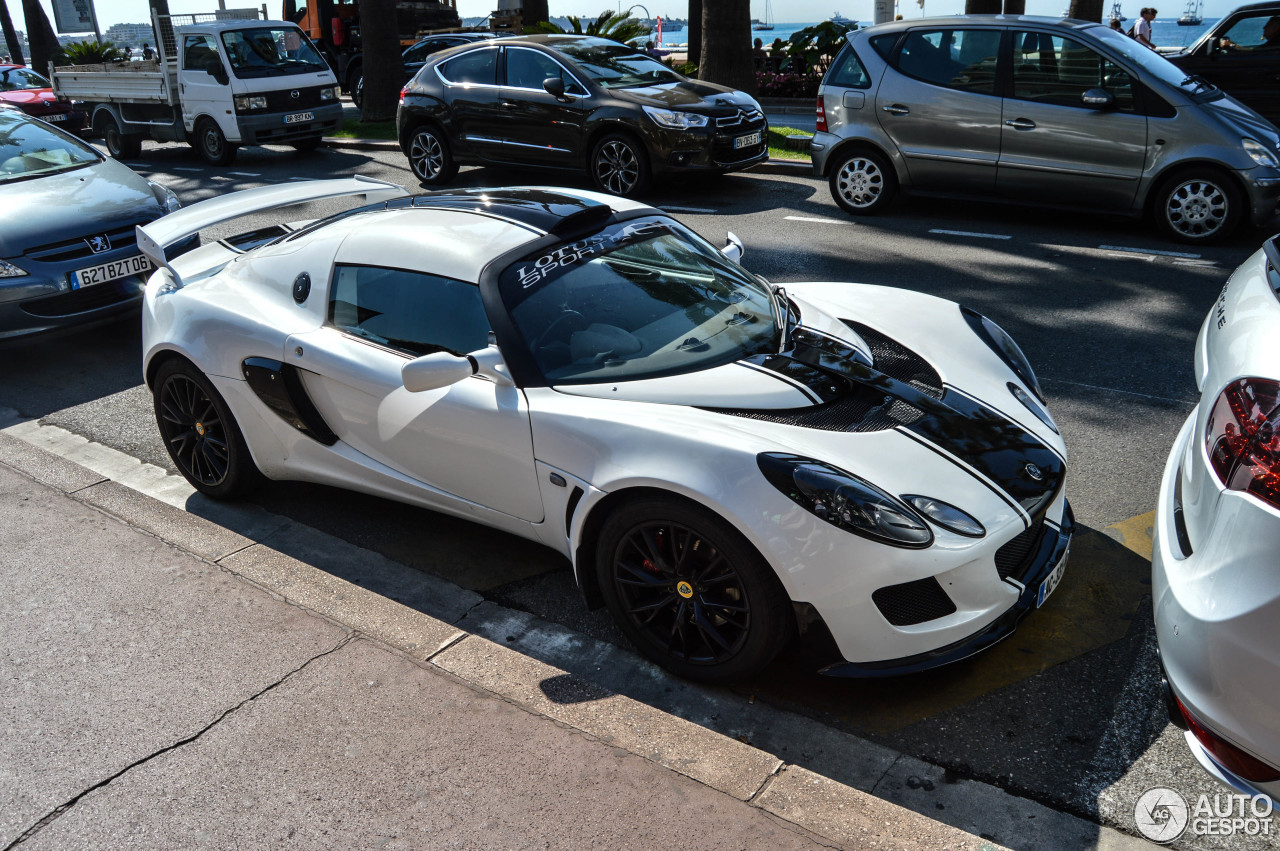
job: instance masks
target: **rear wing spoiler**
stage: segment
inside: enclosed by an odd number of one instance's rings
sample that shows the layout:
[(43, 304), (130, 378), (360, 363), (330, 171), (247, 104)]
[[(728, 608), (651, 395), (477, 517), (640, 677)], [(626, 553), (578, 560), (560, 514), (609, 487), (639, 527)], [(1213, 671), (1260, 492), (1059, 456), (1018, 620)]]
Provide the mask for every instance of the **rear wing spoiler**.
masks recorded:
[(156, 266), (166, 268), (178, 284), (182, 279), (166, 256), (166, 249), (206, 228), (228, 221), (277, 208), (332, 198), (363, 195), (368, 203), (408, 196), (409, 192), (397, 184), (359, 175), (351, 178), (284, 183), (240, 191), (198, 203), (168, 214), (144, 226), (136, 227), (137, 246)]

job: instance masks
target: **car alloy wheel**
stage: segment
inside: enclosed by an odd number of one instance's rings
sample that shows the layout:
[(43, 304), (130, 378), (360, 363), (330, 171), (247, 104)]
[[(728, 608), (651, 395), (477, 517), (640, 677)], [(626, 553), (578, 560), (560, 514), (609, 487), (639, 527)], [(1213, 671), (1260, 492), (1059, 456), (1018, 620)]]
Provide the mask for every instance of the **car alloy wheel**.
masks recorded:
[(634, 190), (639, 178), (640, 165), (634, 151), (629, 144), (620, 140), (611, 140), (602, 145), (597, 157), (595, 167), (600, 183), (612, 194), (625, 196)]
[(413, 132), (409, 146), (408, 156), (411, 167), (415, 174), (423, 184), (442, 184), (450, 180), (456, 172), (457, 168), (451, 156), (446, 140), (432, 127), (422, 127)]
[(1164, 207), (1164, 214), (1169, 228), (1179, 236), (1197, 241), (1211, 238), (1225, 227), (1232, 213), (1231, 200), (1221, 186), (1212, 181), (1198, 178), (1181, 181), (1168, 193)]
[(771, 568), (741, 534), (714, 513), (677, 499), (638, 500), (614, 511), (602, 527), (596, 555), (597, 579), (611, 611), (623, 632), (645, 656), (683, 677), (710, 682), (727, 682), (754, 674), (775, 657), (793, 631), (789, 600)]
[(184, 361), (172, 360), (162, 365), (155, 378), (154, 408), (158, 428), (165, 446), (178, 469), (193, 486), (211, 497), (226, 498), (247, 492), (257, 485), (262, 477), (253, 462), (240, 431), (224, 401), (199, 371)]
[(856, 155), (844, 161), (836, 173), (833, 189), (844, 207), (855, 210), (869, 212), (878, 207), (888, 188), (886, 174), (881, 164), (871, 157), (863, 155)]
[(698, 532), (674, 522), (659, 521), (638, 525), (624, 537), (614, 554), (614, 578), (625, 613), (632, 623), (651, 644), (678, 659), (693, 664), (716, 664), (730, 660), (742, 649), (751, 624), (751, 606), (740, 576), (717, 548)]

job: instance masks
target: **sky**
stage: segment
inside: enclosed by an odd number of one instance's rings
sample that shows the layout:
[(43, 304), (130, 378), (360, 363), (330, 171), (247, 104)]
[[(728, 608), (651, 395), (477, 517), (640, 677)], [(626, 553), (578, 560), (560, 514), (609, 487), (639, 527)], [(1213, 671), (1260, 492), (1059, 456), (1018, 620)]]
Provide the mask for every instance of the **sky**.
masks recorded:
[[(772, 0), (774, 19), (778, 22), (814, 22), (827, 19), (837, 12), (856, 20), (871, 20), (873, 0)], [(146, 0), (94, 0), (101, 30), (120, 22), (139, 23), (149, 20)], [(548, 0), (552, 16), (577, 15), (581, 17), (594, 16), (607, 9), (627, 9), (629, 4), (606, 0)], [(914, 0), (901, 0), (900, 10), (905, 17), (913, 18), (928, 14), (951, 14), (963, 11), (964, 0), (926, 0), (926, 8), (922, 11)], [(650, 0), (642, 5), (653, 15), (687, 17), (687, 2), (676, 0)], [(1068, 0), (1026, 0), (1028, 14), (1057, 17), (1067, 8)], [(463, 18), (484, 16), (497, 7), (497, 0), (457, 0), (459, 13)], [(170, 10), (176, 13), (208, 12), (216, 8), (216, 0), (169, 0)], [(1204, 17), (1218, 17), (1240, 4), (1234, 0), (1205, 0), (1203, 11)], [(1166, 0), (1166, 8), (1160, 8), (1161, 17), (1177, 17), (1185, 6), (1185, 0)], [(21, 0), (0, 0), (6, 2), (18, 28), (23, 30)], [(1136, 18), (1138, 9), (1150, 0), (1123, 0), (1123, 11), (1128, 18)], [(262, 0), (226, 0), (226, 5), (231, 8), (261, 5)], [(752, 17), (764, 17), (765, 0), (751, 0)], [(281, 0), (268, 0), (268, 14), (280, 15)], [(49, 0), (41, 0), (52, 22), (53, 16)], [(1104, 0), (1104, 6), (1109, 10), (1111, 0)]]

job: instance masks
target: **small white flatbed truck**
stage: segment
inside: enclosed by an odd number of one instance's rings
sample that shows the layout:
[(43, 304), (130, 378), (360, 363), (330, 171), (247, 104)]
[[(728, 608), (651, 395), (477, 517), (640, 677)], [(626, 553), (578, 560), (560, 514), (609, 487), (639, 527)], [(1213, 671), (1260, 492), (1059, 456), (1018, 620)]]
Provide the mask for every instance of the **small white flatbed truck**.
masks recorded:
[(230, 165), (240, 145), (283, 144), (310, 151), (341, 127), (342, 115), (337, 82), (327, 63), (296, 24), (245, 17), (225, 18), (221, 12), (214, 21), (214, 15), (155, 17), (158, 59), (53, 68), (53, 90), (61, 96), (85, 103), (90, 128), (103, 136), (108, 151), (116, 158), (138, 158), (143, 139), (188, 142), (212, 165)]

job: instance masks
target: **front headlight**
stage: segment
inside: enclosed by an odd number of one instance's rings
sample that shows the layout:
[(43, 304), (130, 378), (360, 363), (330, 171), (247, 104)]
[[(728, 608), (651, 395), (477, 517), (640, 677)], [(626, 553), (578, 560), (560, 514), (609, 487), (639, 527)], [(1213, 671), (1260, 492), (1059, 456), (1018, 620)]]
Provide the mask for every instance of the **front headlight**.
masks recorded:
[(176, 211), (182, 207), (175, 193), (167, 187), (153, 181), (147, 181), (157, 200), (161, 205), (165, 213), (171, 213)]
[(27, 272), (17, 266), (0, 259), (0, 278), (10, 278), (28, 276)]
[(968, 324), (978, 335), (1009, 367), (1023, 382), (1042, 403), (1046, 400), (1028, 360), (1019, 347), (1007, 333), (991, 320), (973, 310), (962, 306), (961, 310)]
[(693, 113), (643, 106), (644, 112), (659, 125), (666, 128), (682, 130), (708, 126), (708, 116)]
[(328, 87), (320, 89), (320, 99), (323, 101), (328, 101), (337, 100), (339, 96), (339, 91), (338, 87)]
[(1275, 167), (1280, 164), (1274, 151), (1270, 150), (1262, 144), (1251, 138), (1242, 138), (1242, 145), (1245, 151), (1258, 165), (1265, 166)]
[(256, 110), (265, 110), (268, 105), (266, 96), (251, 96), (239, 95), (234, 98), (235, 109), (239, 112), (246, 112)]
[(909, 548), (927, 548), (933, 541), (933, 534), (921, 517), (904, 503), (861, 478), (819, 461), (782, 453), (762, 453), (757, 456), (758, 465), (767, 480), (793, 501), (821, 519), (846, 531), (886, 544)]

